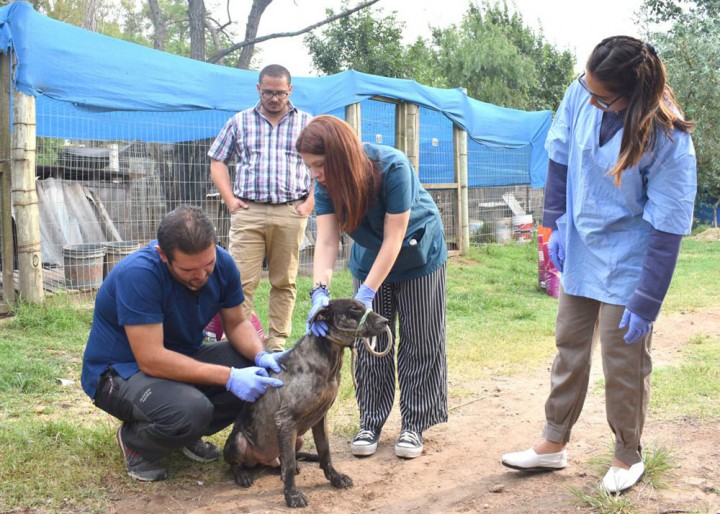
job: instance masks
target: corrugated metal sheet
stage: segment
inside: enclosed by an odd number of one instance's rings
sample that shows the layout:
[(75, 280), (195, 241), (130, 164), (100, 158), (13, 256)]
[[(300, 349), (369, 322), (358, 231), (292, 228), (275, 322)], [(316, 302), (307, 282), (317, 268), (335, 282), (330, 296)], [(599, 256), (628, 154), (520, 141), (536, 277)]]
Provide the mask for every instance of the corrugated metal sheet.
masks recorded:
[[(105, 226), (109, 222), (101, 219), (87, 187), (79, 182), (50, 178), (37, 181), (37, 191), (39, 202), (42, 260), (45, 266), (63, 266), (63, 246), (86, 243), (100, 243), (110, 240), (117, 240), (115, 227)], [(95, 202), (101, 202), (96, 195)]]

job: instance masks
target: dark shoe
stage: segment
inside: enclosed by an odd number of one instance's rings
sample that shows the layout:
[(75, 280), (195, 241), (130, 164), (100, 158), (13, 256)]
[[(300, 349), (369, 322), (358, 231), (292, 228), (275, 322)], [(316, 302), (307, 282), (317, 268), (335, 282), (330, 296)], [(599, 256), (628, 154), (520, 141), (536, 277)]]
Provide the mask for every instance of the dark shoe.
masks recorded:
[(400, 435), (395, 446), (395, 452), (398, 457), (409, 459), (417, 457), (421, 455), (423, 448), (423, 441), (422, 436), (420, 433), (408, 430), (403, 430)]
[(216, 446), (209, 442), (205, 442), (200, 439), (193, 444), (182, 448), (183, 454), (190, 459), (199, 462), (207, 463), (215, 461), (220, 456), (220, 451)]
[(365, 430), (363, 429), (358, 432), (351, 442), (351, 451), (354, 456), (369, 456), (374, 454), (377, 449), (379, 437), (379, 433), (377, 433), (372, 430)]
[(167, 478), (167, 471), (156, 461), (149, 461), (136, 452), (125, 445), (122, 438), (122, 424), (116, 434), (118, 443), (123, 454), (129, 476), (137, 480), (145, 482), (151, 482), (163, 480)]

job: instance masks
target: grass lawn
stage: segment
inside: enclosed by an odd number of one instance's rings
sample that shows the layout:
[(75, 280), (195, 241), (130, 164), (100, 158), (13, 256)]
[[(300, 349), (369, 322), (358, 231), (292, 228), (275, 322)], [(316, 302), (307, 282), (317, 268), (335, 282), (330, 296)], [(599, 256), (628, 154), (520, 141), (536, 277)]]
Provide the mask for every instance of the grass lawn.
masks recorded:
[[(111, 499), (129, 491), (152, 491), (156, 484), (140, 485), (124, 478), (114, 437), (117, 421), (93, 407), (79, 386), (81, 360), (93, 313), (88, 309), (71, 307), (67, 298), (59, 297), (40, 307), (18, 306), (13, 317), (0, 321), (0, 511), (15, 509), (98, 512), (106, 510)], [(553, 332), (557, 301), (538, 289), (536, 245), (487, 245), (473, 250), (469, 256), (451, 259), (448, 266), (447, 308), (449, 381), (451, 402), (460, 402), (468, 393), (461, 384), (499, 374), (512, 375), (548, 359), (554, 352)], [(720, 417), (720, 341), (702, 338), (692, 342), (682, 367), (655, 370), (654, 406), (673, 416)], [(720, 294), (720, 252), (716, 241), (685, 239), (664, 312), (699, 310), (717, 304)], [(349, 355), (347, 351), (342, 388), (329, 416), (332, 432), (349, 436), (357, 427), (357, 413), (349, 371)], [(178, 480), (213, 481), (221, 478), (218, 467), (209, 468), (179, 458), (171, 464)], [(309, 303), (310, 277), (300, 277), (291, 342), (303, 335)], [(351, 295), (351, 278), (348, 272), (337, 273), (332, 286), (333, 298)], [(256, 298), (256, 310), (261, 320), (267, 320), (267, 281), (263, 281)], [(221, 445), (226, 435), (223, 431), (214, 442)], [(64, 386), (60, 379), (73, 381)]]

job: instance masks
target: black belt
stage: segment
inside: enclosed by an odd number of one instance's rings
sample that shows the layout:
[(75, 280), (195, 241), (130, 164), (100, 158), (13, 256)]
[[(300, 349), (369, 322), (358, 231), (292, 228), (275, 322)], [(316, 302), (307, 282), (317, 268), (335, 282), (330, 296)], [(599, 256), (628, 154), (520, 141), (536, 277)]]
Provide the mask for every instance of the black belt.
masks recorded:
[(289, 205), (299, 201), (304, 201), (307, 197), (307, 195), (291, 200), (282, 202), (278, 202), (260, 201), (249, 199), (243, 198), (235, 195), (235, 197), (247, 203), (252, 203), (268, 205)]

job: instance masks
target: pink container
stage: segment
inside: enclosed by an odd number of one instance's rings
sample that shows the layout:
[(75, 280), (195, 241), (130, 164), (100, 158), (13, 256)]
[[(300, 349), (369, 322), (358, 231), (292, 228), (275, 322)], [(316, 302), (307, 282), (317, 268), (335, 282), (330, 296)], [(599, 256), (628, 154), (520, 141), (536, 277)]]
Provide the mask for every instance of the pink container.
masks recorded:
[(255, 328), (258, 334), (261, 343), (265, 343), (265, 336), (263, 327), (257, 315), (253, 312), (251, 319), (251, 322)]
[[(205, 332), (209, 334), (214, 334), (215, 340), (218, 341), (222, 339), (224, 332), (220, 314), (218, 312), (205, 328)], [(253, 313), (251, 318), (251, 322), (258, 334), (261, 343), (264, 343), (265, 339), (264, 329), (257, 315)]]
[(208, 324), (205, 328), (205, 331), (210, 338), (214, 335), (214, 339), (217, 341), (221, 340), (224, 333), (223, 327), (220, 315), (218, 312)]
[(547, 257), (546, 259), (547, 246), (544, 242), (543, 234), (538, 234), (538, 285), (540, 289), (546, 289), (546, 276), (547, 272), (546, 269)]
[(548, 268), (546, 272), (546, 288), (547, 294), (557, 299), (559, 295), (560, 285), (560, 275), (558, 270), (553, 266), (551, 261), (548, 261)]

